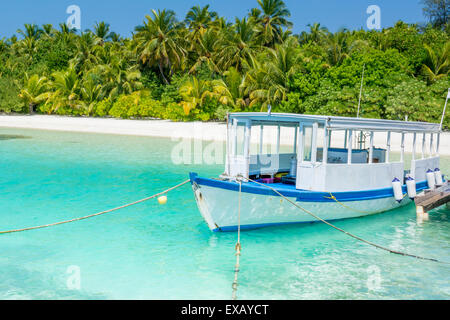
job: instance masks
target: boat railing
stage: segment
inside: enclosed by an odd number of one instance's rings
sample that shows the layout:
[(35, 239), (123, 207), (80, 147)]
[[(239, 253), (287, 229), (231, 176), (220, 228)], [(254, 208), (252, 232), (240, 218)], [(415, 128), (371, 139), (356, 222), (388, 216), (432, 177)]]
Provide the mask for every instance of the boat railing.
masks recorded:
[[(226, 173), (230, 176), (269, 175), (290, 171), (290, 175), (296, 179), (296, 188), (317, 191), (341, 191), (377, 189), (390, 187), (394, 178), (404, 182), (407, 174), (419, 182), (423, 181), (427, 170), (439, 168), (439, 145), (440, 133), (434, 124), (379, 120), (330, 118), (307, 116), (300, 116), (299, 121), (293, 122), (296, 116), (282, 115), (264, 120), (262, 114), (256, 114), (257, 120), (253, 124), (251, 116), (232, 119), (228, 124), (227, 161)], [(263, 132), (266, 120), (268, 126), (277, 128), (275, 136), (276, 152), (263, 154), (264, 137)], [(293, 152), (280, 152), (281, 129), (284, 125), (291, 130)], [(257, 136), (259, 129), (259, 153), (250, 154), (252, 133)], [(412, 160), (405, 158), (406, 146), (412, 149)], [(416, 159), (416, 149), (420, 149), (419, 136), (421, 140), (421, 159)], [(400, 151), (400, 160), (394, 151)], [(375, 144), (375, 137), (377, 137), (377, 148)], [(277, 123), (277, 118), (283, 121)], [(408, 143), (412, 136), (412, 143)]]

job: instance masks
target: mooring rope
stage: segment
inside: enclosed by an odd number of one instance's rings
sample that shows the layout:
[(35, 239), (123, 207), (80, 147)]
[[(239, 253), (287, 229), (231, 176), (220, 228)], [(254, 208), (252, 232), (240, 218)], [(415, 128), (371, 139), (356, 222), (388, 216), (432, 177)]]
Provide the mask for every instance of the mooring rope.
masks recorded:
[[(343, 207), (358, 213), (367, 214), (371, 214), (371, 212), (359, 210), (346, 205), (340, 201), (330, 192), (330, 197), (324, 196), (323, 197), (327, 199), (330, 199), (336, 202)], [(404, 199), (407, 195), (407, 193), (406, 192), (403, 196)]]
[(330, 197), (324, 196), (323, 197), (327, 199), (330, 199), (334, 201), (345, 208), (359, 213), (365, 214), (369, 214), (370, 212), (360, 210), (356, 209), (353, 208), (342, 203), (330, 192)]
[(236, 293), (237, 295), (238, 279), (238, 275), (240, 266), (240, 262), (241, 248), (242, 250), (240, 239), (240, 233), (241, 229), (240, 225), (241, 209), (241, 197), (242, 185), (242, 181), (239, 181), (239, 185), (238, 206), (238, 237), (237, 242), (235, 248), (236, 254), (235, 252), (236, 260), (235, 269), (234, 280), (232, 286), (233, 290), (232, 295), (232, 300), (236, 300), (237, 298)]
[(126, 204), (118, 207), (100, 212), (82, 217), (72, 219), (64, 221), (43, 225), (25, 228), (5, 231), (0, 231), (0, 234), (6, 234), (19, 232), (32, 230), (45, 228), (49, 227), (68, 223), (82, 220), (112, 212), (141, 203), (160, 196), (165, 194), (190, 182), (190, 180), (187, 180), (170, 188), (162, 192), (156, 194), (131, 203)]
[(246, 180), (247, 180), (270, 189), (281, 197), (306, 213), (310, 215), (316, 219), (341, 232), (351, 237), (367, 244), (394, 254), (405, 256), (413, 257), (414, 258), (436, 262), (444, 264), (450, 264), (450, 262), (441, 261), (433, 258), (429, 258), (398, 251), (382, 246), (364, 239), (351, 233), (344, 230), (334, 225), (319, 217), (313, 213), (299, 205), (283, 195), (275, 189), (265, 184), (260, 183), (249, 178), (239, 177)]

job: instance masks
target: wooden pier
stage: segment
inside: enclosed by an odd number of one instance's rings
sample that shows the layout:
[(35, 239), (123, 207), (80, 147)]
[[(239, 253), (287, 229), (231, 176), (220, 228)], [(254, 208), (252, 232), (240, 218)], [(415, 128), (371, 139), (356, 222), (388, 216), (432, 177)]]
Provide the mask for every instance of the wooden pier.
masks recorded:
[(416, 210), (418, 218), (427, 218), (428, 216), (427, 212), (431, 210), (446, 204), (450, 206), (450, 183), (446, 182), (444, 185), (440, 186), (433, 190), (425, 190), (425, 192), (419, 195), (415, 198)]

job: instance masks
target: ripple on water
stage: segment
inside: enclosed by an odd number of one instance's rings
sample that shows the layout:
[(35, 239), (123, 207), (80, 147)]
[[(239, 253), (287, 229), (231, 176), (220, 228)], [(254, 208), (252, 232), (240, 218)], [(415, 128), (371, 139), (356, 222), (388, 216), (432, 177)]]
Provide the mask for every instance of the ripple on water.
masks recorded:
[[(1, 240), (0, 271), (0, 299), (222, 299), (230, 299), (235, 259), (234, 252), (236, 233), (211, 233), (198, 212), (191, 188), (186, 186), (168, 195), (168, 204), (162, 207), (155, 202), (148, 202), (124, 210), (88, 220), (30, 232), (3, 236)], [(151, 195), (186, 179), (189, 170), (207, 176), (219, 175), (223, 170), (223, 165), (174, 165), (171, 160), (171, 149), (178, 143), (167, 139), (125, 136), (9, 129), (0, 128), (0, 140), (12, 140), (0, 145), (1, 190), (0, 205), (0, 230), (55, 222), (96, 212)], [(243, 252), (239, 277), (238, 297), (242, 299), (450, 299), (450, 270), (447, 266), (390, 254), (356, 241), (320, 223), (259, 229), (242, 233)], [(416, 220), (414, 206), (407, 206), (394, 211), (362, 218), (335, 222), (337, 226), (376, 243), (411, 253), (450, 261), (450, 211), (444, 206), (430, 213), (430, 220), (419, 224)], [(66, 285), (72, 275), (69, 266), (79, 266), (82, 290), (70, 290)], [(450, 173), (450, 159), (442, 158), (441, 168), (444, 173)]]

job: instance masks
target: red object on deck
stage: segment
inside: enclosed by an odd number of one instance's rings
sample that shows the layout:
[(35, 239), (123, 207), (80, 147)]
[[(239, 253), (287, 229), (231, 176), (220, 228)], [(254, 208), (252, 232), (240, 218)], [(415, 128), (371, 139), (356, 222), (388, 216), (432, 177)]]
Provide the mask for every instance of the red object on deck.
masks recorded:
[(279, 183), (281, 182), (281, 178), (263, 178), (262, 181), (262, 183), (268, 184), (275, 183)]

